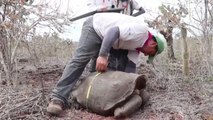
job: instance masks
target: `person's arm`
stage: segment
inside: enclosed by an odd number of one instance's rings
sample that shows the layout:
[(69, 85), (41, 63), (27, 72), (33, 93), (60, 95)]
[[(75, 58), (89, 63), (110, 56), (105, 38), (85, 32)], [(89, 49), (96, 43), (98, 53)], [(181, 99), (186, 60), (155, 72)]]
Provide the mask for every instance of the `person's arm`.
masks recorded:
[(132, 0), (133, 8), (133, 9), (141, 11), (144, 13), (145, 13), (145, 11), (143, 7), (137, 2), (139, 1), (133, 0)]
[(120, 36), (119, 29), (118, 27), (114, 27), (109, 29), (104, 37), (102, 44), (100, 49), (99, 56), (97, 59), (96, 66), (96, 70), (99, 72), (103, 72), (107, 70), (108, 61), (107, 58), (110, 50), (113, 44), (119, 37)]
[(114, 28), (110, 28), (107, 32), (103, 40), (99, 54), (99, 56), (108, 56), (108, 54), (114, 42), (118, 39), (120, 34), (119, 33), (119, 28), (117, 27), (112, 27)]

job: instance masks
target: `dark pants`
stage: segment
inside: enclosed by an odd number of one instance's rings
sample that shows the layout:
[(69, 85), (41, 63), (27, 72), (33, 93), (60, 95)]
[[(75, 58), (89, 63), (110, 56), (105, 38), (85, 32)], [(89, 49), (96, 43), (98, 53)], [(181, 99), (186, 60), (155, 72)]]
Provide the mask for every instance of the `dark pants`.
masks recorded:
[(82, 29), (81, 36), (79, 41), (78, 46), (72, 59), (67, 63), (62, 75), (52, 92), (52, 97), (51, 95), (52, 100), (59, 100), (63, 101), (67, 106), (68, 103), (68, 99), (73, 88), (76, 82), (79, 78), (83, 72), (86, 66), (91, 59), (96, 57), (97, 56), (98, 56), (102, 41), (100, 37), (98, 36), (93, 27), (92, 17), (90, 18), (84, 22)]
[(110, 51), (110, 54), (108, 59), (109, 63), (108, 65), (108, 69), (115, 71), (125, 71), (125, 70), (128, 60), (127, 53), (128, 55), (128, 50), (120, 50), (122, 49), (116, 50), (112, 48)]
[[(136, 64), (135, 64), (131, 61), (129, 60), (127, 56), (128, 52), (128, 50), (118, 49), (119, 50), (111, 48), (110, 53), (108, 60), (109, 64), (108, 65), (108, 69), (110, 70), (117, 71), (121, 71), (129, 73), (135, 73), (136, 71)], [(91, 60), (90, 68), (90, 72), (95, 72), (96, 70), (95, 71), (96, 65), (96, 60), (97, 58), (96, 57)]]

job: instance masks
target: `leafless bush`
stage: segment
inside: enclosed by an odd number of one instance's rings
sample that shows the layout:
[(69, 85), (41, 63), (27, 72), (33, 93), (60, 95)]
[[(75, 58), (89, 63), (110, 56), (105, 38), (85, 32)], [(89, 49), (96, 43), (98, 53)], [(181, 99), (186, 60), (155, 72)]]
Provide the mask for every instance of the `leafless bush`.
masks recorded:
[[(22, 41), (28, 44), (27, 42), (32, 39), (32, 38), (35, 34), (36, 28), (38, 26), (46, 26), (50, 28), (51, 29), (61, 32), (63, 32), (63, 26), (68, 24), (68, 21), (64, 20), (66, 15), (62, 15), (57, 12), (57, 8), (53, 9), (50, 9), (46, 3), (44, 4), (40, 4), (36, 5), (32, 4), (33, 0), (26, 1), (22, 0), (13, 1), (3, 0), (0, 4), (0, 9), (1, 7), (0, 14), (1, 17), (0, 22), (0, 28), (1, 32), (0, 37), (1, 37), (0, 46), (0, 53), (1, 63), (0, 63), (6, 75), (6, 80), (11, 81), (13, 78), (13, 74), (15, 70), (17, 53), (17, 49)], [(35, 51), (31, 52), (29, 48), (27, 52), (33, 53), (33, 55), (35, 55)], [(24, 2), (29, 2), (29, 5), (28, 3)], [(36, 56), (35, 57), (37, 60)]]
[(44, 113), (45, 109), (46, 101), (43, 97), (42, 93), (40, 89), (34, 89), (33, 87), (27, 86), (19, 86), (19, 88), (6, 87), (2, 87), (0, 88), (1, 90), (0, 96), (2, 96), (0, 99), (0, 119), (2, 120), (11, 119), (15, 120), (16, 119), (20, 119), (31, 120), (36, 119), (34, 120), (40, 119), (44, 119), (45, 114)]
[(34, 36), (32, 40), (26, 43), (25, 42), (20, 45), (20, 49), (18, 49), (19, 56), (17, 57), (19, 58), (23, 58), (28, 59), (33, 61), (34, 65), (38, 67), (38, 66), (43, 65), (48, 62), (58, 63), (55, 61), (60, 61), (66, 63), (66, 62), (72, 55), (74, 51), (75, 47), (75, 43), (70, 40), (65, 40), (59, 37), (57, 33), (51, 33), (49, 34), (45, 33), (47, 34)]

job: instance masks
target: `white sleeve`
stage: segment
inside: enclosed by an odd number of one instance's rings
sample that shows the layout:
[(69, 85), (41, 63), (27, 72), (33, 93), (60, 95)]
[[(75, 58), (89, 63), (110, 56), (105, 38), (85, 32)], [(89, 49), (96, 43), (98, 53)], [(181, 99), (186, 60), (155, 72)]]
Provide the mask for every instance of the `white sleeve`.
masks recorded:
[(139, 2), (136, 0), (132, 0), (133, 5), (133, 9), (138, 10), (142, 7), (141, 3), (140, 5)]
[(139, 53), (136, 51), (129, 50), (128, 53), (127, 57), (134, 63), (137, 64), (139, 63)]

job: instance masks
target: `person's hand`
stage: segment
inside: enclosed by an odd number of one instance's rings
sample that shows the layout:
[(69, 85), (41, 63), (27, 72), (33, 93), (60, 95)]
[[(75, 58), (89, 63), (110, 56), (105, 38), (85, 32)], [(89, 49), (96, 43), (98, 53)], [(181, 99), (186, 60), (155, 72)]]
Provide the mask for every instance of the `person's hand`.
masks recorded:
[(103, 72), (107, 71), (108, 61), (106, 56), (100, 56), (97, 58), (96, 65), (96, 70), (99, 72)]

